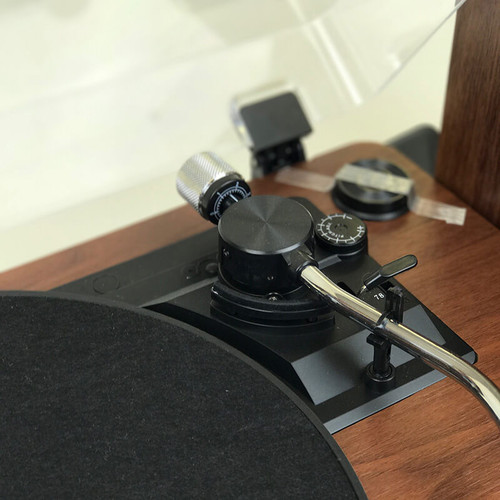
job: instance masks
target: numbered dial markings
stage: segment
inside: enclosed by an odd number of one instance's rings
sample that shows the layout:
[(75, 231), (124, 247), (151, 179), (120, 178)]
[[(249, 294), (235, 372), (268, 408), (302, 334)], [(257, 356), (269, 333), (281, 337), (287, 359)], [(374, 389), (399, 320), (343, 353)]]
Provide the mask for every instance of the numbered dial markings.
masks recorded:
[(250, 196), (251, 194), (246, 184), (237, 182), (235, 184), (225, 189), (216, 192), (213, 198), (213, 206), (210, 215), (218, 220), (227, 206)]
[(361, 219), (349, 214), (340, 213), (329, 215), (321, 219), (315, 226), (315, 233), (320, 243), (324, 246), (326, 246), (339, 253), (355, 253), (365, 249), (367, 240), (365, 223)]

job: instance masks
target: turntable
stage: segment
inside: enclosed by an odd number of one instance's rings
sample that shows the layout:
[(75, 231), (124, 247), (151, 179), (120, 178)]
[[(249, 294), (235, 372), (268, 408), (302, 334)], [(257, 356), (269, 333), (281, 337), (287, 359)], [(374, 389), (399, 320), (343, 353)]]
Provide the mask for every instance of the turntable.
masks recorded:
[[(234, 220), (227, 216), (219, 232), (186, 207), (0, 275), (0, 289), (51, 290), (47, 292), (1, 292), (0, 305), (2, 356), (2, 445), (0, 486), (3, 496), (212, 496), (365, 498), (363, 488), (370, 498), (485, 498), (499, 494), (499, 437), (492, 419), (468, 393), (413, 356), (429, 361), (428, 355), (401, 343), (400, 329), (391, 338), (387, 325), (404, 323), (427, 334), (432, 342), (451, 351), (498, 382), (500, 347), (494, 336), (500, 320), (498, 313), (500, 271), (495, 250), (500, 247), (499, 232), (470, 207), (464, 227), (455, 227), (409, 213), (395, 220), (363, 222), (339, 212), (329, 195), (276, 183), (273, 176), (248, 183), (258, 203), (246, 208), (247, 186), (237, 179), (226, 194), (239, 200), (235, 205), (216, 194), (203, 210), (208, 217), (242, 210)], [(413, 178), (420, 194), (456, 205), (464, 204), (395, 151), (375, 144), (355, 144), (298, 167), (332, 176), (342, 165), (373, 157), (401, 167)], [(281, 225), (293, 230), (293, 238), (263, 238), (256, 249), (253, 236), (261, 233), (255, 214), (277, 210), (268, 227), (273, 232)], [(370, 306), (351, 317), (359, 302), (348, 297), (358, 298)], [(451, 364), (437, 367), (449, 374), (455, 358)], [(362, 311), (377, 315), (372, 323)], [(332, 280), (338, 297), (332, 303)]]
[[(186, 235), (208, 227), (192, 209), (185, 207), (122, 232), (5, 274), (1, 285), (6, 288), (9, 281), (23, 288), (53, 288), (59, 285), (61, 291), (48, 293), (50, 297), (4, 297), (1, 302), (6, 309), (2, 315), (12, 331), (26, 331), (26, 337), (17, 339), (21, 343), (40, 334), (51, 354), (46, 356), (55, 362), (40, 383), (36, 381), (36, 374), (26, 370), (26, 378), (19, 381), (15, 387), (31, 390), (30, 401), (37, 401), (36, 394), (50, 394), (50, 387), (42, 385), (52, 377), (62, 377), (61, 386), (75, 398), (75, 406), (42, 408), (45, 412), (58, 411), (56, 418), (71, 414), (77, 422), (92, 422), (91, 417), (84, 408), (90, 400), (102, 411), (94, 416), (100, 424), (108, 418), (114, 423), (111, 435), (116, 445), (129, 423), (130, 412), (124, 411), (123, 400), (135, 401), (136, 391), (140, 394), (146, 390), (143, 384), (140, 388), (127, 386), (131, 381), (130, 371), (133, 357), (130, 353), (137, 352), (137, 367), (152, 364), (146, 371), (149, 375), (161, 348), (149, 325), (150, 321), (169, 324), (168, 328), (182, 328), (184, 335), (194, 335), (194, 342), (207, 342), (238, 360), (258, 374), (247, 376), (266, 379), (264, 391), (279, 391), (276, 400), (291, 400), (293, 407), (311, 423), (303, 423), (317, 435), (316, 443), (331, 458), (338, 450), (325, 437), (318, 419), (321, 415), (311, 410), (306, 398), (294, 389), (288, 378), (271, 374), (261, 363), (256, 364), (243, 354), (210, 335), (199, 333), (199, 328), (179, 324), (164, 315), (159, 318), (156, 312), (142, 312), (116, 295), (127, 290), (125, 278), (114, 273), (126, 263), (113, 267), (117, 260), (125, 260), (123, 251), (130, 257), (152, 250), (149, 255), (153, 267), (159, 262), (155, 258), (161, 250), (153, 250)], [(455, 384), (443, 381), (425, 389), (393, 405), (338, 432), (334, 436), (346, 452), (370, 497), (403, 495), (407, 488), (417, 488), (423, 497), (433, 491), (436, 495), (469, 487), (457, 479), (457, 471), (466, 466), (485, 481), (485, 491), (494, 491), (497, 485), (495, 460), (498, 450), (495, 426), (475, 400)], [(369, 256), (384, 262), (393, 261), (403, 253), (412, 251), (420, 257), (417, 269), (398, 275), (398, 281), (407, 290), (411, 290), (419, 300), (433, 306), (435, 312), (467, 341), (463, 345), (467, 356), (468, 345), (473, 346), (479, 358), (479, 366), (495, 379), (495, 344), (487, 340), (487, 331), (494, 320), (493, 316), (478, 317), (471, 313), (470, 296), (481, 296), (485, 309), (496, 300), (495, 293), (485, 296), (481, 282), (487, 276), (494, 280), (499, 267), (494, 265), (495, 256), (483, 250), (489, 245), (498, 245), (499, 234), (471, 209), (464, 228), (453, 227), (440, 222), (408, 214), (404, 218), (382, 223), (368, 222)], [(423, 193), (432, 190), (441, 199), (458, 203), (445, 189), (435, 184), (400, 154), (381, 146), (365, 144), (349, 147), (306, 164), (303, 168), (325, 173), (357, 158), (384, 154), (389, 159), (405, 167), (413, 176)], [(242, 404), (256, 405), (256, 401), (250, 398), (245, 383), (238, 382), (237, 368), (219, 369), (227, 362), (220, 360), (207, 361), (197, 354), (197, 360), (184, 363), (194, 380), (192, 388), (206, 379), (207, 387), (212, 383), (207, 373), (200, 372), (207, 362), (216, 364), (213, 371), (223, 375), (223, 379), (237, 385), (225, 389)], [(286, 187), (268, 178), (250, 182), (254, 195), (267, 194), (293, 196), (300, 201), (305, 198), (324, 214), (336, 211), (328, 194), (318, 194), (305, 189)], [(213, 264), (202, 259), (195, 267), (189, 262), (182, 266), (184, 282), (192, 285), (191, 292), (199, 290), (196, 280), (200, 272), (206, 283), (213, 284), (215, 270)], [(350, 495), (364, 495), (341, 456), (342, 470), (338, 471)], [(149, 290), (147, 284), (151, 269), (143, 265), (133, 271), (129, 277), (142, 290)], [(119, 325), (118, 329), (131, 342), (125, 350), (118, 349), (111, 364), (104, 362), (106, 355), (118, 348), (117, 333), (112, 327), (113, 322)], [(195, 418), (198, 425), (210, 427), (210, 420), (201, 407), (199, 413), (189, 403), (186, 419), (191, 423)], [(85, 372), (85, 364), (91, 362), (89, 346), (96, 349), (94, 356), (102, 359), (94, 364), (101, 381), (85, 379), (93, 372)], [(482, 261), (476, 266), (456, 268), (456, 260), (466, 255), (475, 256), (482, 255)], [(469, 295), (459, 294), (445, 281), (458, 278), (467, 282)], [(48, 417), (40, 421), (40, 427), (52, 440), (61, 438), (57, 429), (46, 425), (53, 421)], [(102, 397), (118, 398), (113, 406), (117, 412), (110, 413), (102, 409)], [(104, 460), (107, 455), (116, 466), (116, 447), (110, 444), (109, 456), (104, 449), (94, 450)], [(97, 247), (103, 249), (98, 262), (87, 262)], [(145, 344), (138, 342), (137, 334), (152, 336), (155, 340)], [(229, 437), (238, 424), (233, 421), (223, 424)], [(78, 254), (87, 263), (83, 269), (71, 262)], [(38, 404), (58, 400), (60, 392), (47, 398), (38, 398)], [(74, 337), (91, 336), (92, 342), (67, 342)], [(65, 339), (60, 350), (54, 349), (54, 338)], [(470, 453), (466, 463), (457, 459), (457, 446), (460, 454)], [(135, 327), (133, 316), (145, 320), (144, 326)], [(118, 381), (122, 375), (126, 382), (121, 393), (114, 393), (121, 385)], [(465, 241), (456, 236), (465, 229), (470, 237)], [(168, 377), (163, 383), (182, 384), (178, 379)], [(148, 299), (150, 308), (159, 310), (158, 302)], [(174, 257), (182, 260), (186, 255), (182, 248)], [(171, 355), (182, 364), (182, 357), (173, 350)], [(246, 423), (259, 433), (258, 419), (252, 424)], [(458, 242), (454, 253), (449, 251), (451, 241)], [(145, 231), (151, 238), (139, 240), (139, 235)], [(35, 418), (31, 415), (17, 413), (21, 419)], [(288, 478), (295, 473), (293, 464), (287, 471)], [(436, 260), (443, 274), (436, 277)], [(380, 394), (385, 391), (376, 388), (365, 390)], [(94, 310), (98, 310), (101, 318), (93, 318)], [(73, 380), (85, 381), (88, 385), (75, 384)], [(32, 464), (24, 455), (22, 464)], [(71, 437), (68, 433), (69, 444), (67, 449), (72, 450)], [(70, 280), (94, 272), (90, 277)], [(40, 436), (23, 436), (32, 441)], [(312, 473), (312, 483), (317, 484), (317, 477)], [(82, 287), (90, 285), (86, 293), (82, 294)], [(211, 408), (208, 413), (226, 411)], [(374, 347), (365, 342), (371, 354)], [(211, 235), (215, 231), (209, 229), (204, 235)], [(198, 250), (204, 246), (202, 235)], [(215, 437), (221, 429), (211, 430)], [(436, 470), (435, 474), (427, 474), (429, 469)], [(431, 321), (441, 324), (430, 314)], [(172, 280), (159, 280), (164, 285)], [(45, 309), (53, 307), (49, 316)], [(41, 373), (34, 363), (33, 370)], [(147, 405), (142, 398), (138, 404)], [(208, 353), (213, 347), (201, 350)], [(252, 381), (253, 392), (258, 390)], [(208, 457), (201, 450), (199, 456)], [(86, 456), (79, 456), (85, 464)], [(252, 444), (259, 438), (251, 437)], [(299, 439), (308, 439), (304, 433)], [(181, 232), (179, 225), (180, 220), (183, 224)], [(77, 362), (70, 360), (77, 355)], [(153, 383), (152, 391), (158, 390)], [(107, 307), (109, 312), (102, 317)], [(398, 371), (403, 364), (395, 367)], [(146, 262), (139, 257), (138, 262)], [(120, 483), (125, 487), (130, 483)], [(45, 280), (43, 286), (39, 279)]]

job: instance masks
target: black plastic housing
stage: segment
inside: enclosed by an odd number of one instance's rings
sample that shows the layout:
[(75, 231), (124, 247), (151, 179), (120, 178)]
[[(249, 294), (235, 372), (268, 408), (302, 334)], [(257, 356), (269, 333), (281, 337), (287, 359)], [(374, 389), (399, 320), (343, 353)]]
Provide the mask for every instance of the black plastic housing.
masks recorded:
[[(390, 387), (375, 387), (367, 382), (366, 369), (373, 360), (373, 347), (366, 341), (371, 332), (330, 309), (304, 286), (283, 294), (254, 294), (241, 291), (220, 281), (215, 273), (218, 241), (217, 228), (205, 232), (130, 261), (60, 287), (61, 291), (93, 296), (104, 295), (111, 299), (154, 310), (199, 328), (244, 352), (284, 381), (318, 416), (329, 431), (333, 433), (386, 407), (443, 378), (441, 374), (393, 345), (390, 362), (395, 367), (394, 380)], [(404, 323), (470, 362), (477, 360), (474, 351), (407, 290), (402, 287)], [(313, 250), (313, 257), (322, 271), (337, 284), (351, 293), (360, 289), (364, 277), (380, 267), (364, 250), (356, 255), (342, 256), (316, 245)], [(388, 288), (399, 285), (395, 279), (390, 280), (364, 294), (363, 299), (383, 312)], [(295, 199), (306, 208), (316, 222), (325, 215), (306, 199)], [(228, 297), (221, 297), (228, 290)]]

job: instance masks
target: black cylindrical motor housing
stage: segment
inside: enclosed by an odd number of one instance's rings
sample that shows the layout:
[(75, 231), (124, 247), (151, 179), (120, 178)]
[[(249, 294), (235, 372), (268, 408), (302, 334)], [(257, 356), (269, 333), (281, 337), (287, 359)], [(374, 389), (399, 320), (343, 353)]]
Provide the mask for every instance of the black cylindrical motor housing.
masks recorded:
[(287, 256), (295, 250), (301, 249), (312, 255), (314, 249), (313, 224), (312, 217), (306, 208), (294, 200), (273, 196), (255, 196), (240, 201), (227, 209), (218, 223), (219, 239), (219, 274), (225, 282), (245, 292), (262, 295), (273, 293), (285, 293), (296, 289), (299, 285), (287, 262)]

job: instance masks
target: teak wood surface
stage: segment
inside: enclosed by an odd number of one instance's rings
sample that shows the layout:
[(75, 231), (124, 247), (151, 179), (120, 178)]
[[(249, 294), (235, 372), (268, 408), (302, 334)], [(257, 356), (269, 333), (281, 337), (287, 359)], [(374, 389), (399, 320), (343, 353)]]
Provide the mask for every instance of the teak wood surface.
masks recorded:
[(500, 28), (500, 0), (468, 0), (458, 12), (457, 17), (444, 114), (435, 174), (436, 178), (500, 229)]
[[(335, 438), (348, 456), (370, 499), (411, 498), (453, 499), (462, 498), (500, 498), (500, 436), (495, 424), (475, 398), (453, 381), (446, 379), (336, 434)], [(470, 208), (464, 226), (451, 225), (409, 213), (390, 222), (368, 222), (369, 254), (382, 264), (409, 253), (417, 255), (419, 262), (417, 268), (400, 276), (399, 281), (412, 292), (477, 351), (479, 359), (477, 366), (499, 385), (500, 381), (500, 262), (500, 231)], [(163, 246), (208, 228), (210, 224), (203, 220), (190, 208), (186, 206), (141, 223), (7, 272), (0, 274), (0, 289), (47, 290)], [(421, 196), (465, 207), (456, 197), (399, 153), (386, 147), (368, 143), (349, 146), (301, 165), (303, 169), (333, 175), (341, 165), (358, 159), (378, 157), (399, 164), (411, 175)], [(308, 197), (326, 214), (337, 211), (329, 195), (278, 183), (271, 177), (250, 182), (254, 193)]]

